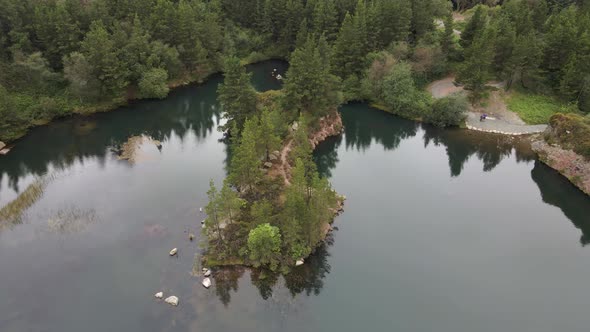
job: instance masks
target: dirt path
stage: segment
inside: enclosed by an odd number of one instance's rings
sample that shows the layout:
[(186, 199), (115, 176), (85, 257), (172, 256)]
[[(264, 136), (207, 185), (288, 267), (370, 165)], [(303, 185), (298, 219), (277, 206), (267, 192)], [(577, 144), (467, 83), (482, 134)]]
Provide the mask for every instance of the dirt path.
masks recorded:
[(286, 186), (290, 185), (289, 177), (290, 171), (290, 165), (288, 161), (288, 157), (292, 147), (293, 140), (291, 138), (288, 143), (285, 145), (281, 151), (280, 156), (280, 160), (281, 162), (279, 166), (279, 171), (282, 176), (283, 176), (285, 183)]
[(455, 78), (454, 76), (450, 76), (443, 79), (439, 80), (433, 82), (427, 86), (427, 92), (428, 90), (435, 99), (442, 98), (454, 93), (459, 93), (465, 91), (462, 87), (453, 85)]

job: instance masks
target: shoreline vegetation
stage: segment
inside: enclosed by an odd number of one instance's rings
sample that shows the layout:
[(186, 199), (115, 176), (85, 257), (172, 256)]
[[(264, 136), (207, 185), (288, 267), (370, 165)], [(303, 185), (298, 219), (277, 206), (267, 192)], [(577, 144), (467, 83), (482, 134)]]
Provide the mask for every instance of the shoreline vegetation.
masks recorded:
[(342, 101), (337, 79), (330, 71), (329, 59), (321, 51), (326, 44), (325, 38), (308, 35), (305, 42), (292, 53), (283, 89), (258, 93), (251, 85), (251, 76), (241, 64), (238, 57), (228, 57), (225, 62), (224, 80), (218, 89), (218, 98), (224, 109), (226, 124), (222, 127), (230, 144), (229, 173), (219, 190), (211, 180), (208, 194), (209, 202), (205, 209), (207, 217), (203, 222), (205, 252), (200, 263), (209, 268), (232, 265), (241, 265), (265, 268), (287, 274), (293, 266), (299, 265), (321, 245), (329, 232), (335, 216), (342, 211), (344, 198), (336, 193), (326, 179), (320, 177), (311, 153), (316, 145), (327, 137), (340, 134), (343, 130), (341, 117), (337, 110)]
[[(497, 81), (507, 91), (515, 89), (534, 95), (547, 95), (567, 105), (568, 114), (551, 115), (551, 127), (560, 134), (546, 134), (543, 138), (551, 144), (560, 144), (587, 159), (587, 132), (590, 104), (590, 5), (563, 0), (512, 0), (484, 5), (468, 0), (459, 5), (466, 15), (456, 15), (449, 0), (132, 0), (123, 2), (107, 0), (0, 0), (0, 129), (0, 140), (10, 143), (32, 127), (60, 117), (110, 110), (136, 99), (166, 98), (171, 87), (202, 81), (223, 69), (224, 81), (217, 92), (227, 121), (222, 128), (231, 146), (228, 176), (219, 190), (211, 184), (205, 226), (208, 265), (235, 262), (285, 271), (315, 250), (342, 199), (318, 173), (311, 154), (318, 142), (339, 131), (338, 106), (346, 102), (364, 101), (390, 113), (439, 126), (464, 126), (469, 108), (487, 104), (490, 93), (489, 81)], [(257, 94), (243, 65), (271, 58), (286, 59), (290, 64), (282, 90)], [(452, 74), (467, 93), (434, 98), (424, 90), (429, 83)], [(540, 112), (539, 105), (549, 105), (548, 99), (522, 98), (512, 101), (531, 122), (547, 119), (553, 111)]]

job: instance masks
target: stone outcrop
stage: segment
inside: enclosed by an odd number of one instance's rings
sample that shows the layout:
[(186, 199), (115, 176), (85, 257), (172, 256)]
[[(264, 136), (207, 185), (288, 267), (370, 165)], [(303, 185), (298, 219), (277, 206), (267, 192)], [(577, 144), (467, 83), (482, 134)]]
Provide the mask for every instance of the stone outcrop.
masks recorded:
[(310, 142), (313, 149), (320, 143), (330, 136), (335, 136), (340, 134), (343, 130), (343, 125), (341, 116), (339, 112), (335, 111), (328, 115), (323, 117), (319, 119), (319, 129), (310, 135)]
[(549, 144), (541, 138), (539, 138), (532, 141), (532, 148), (538, 155), (540, 160), (566, 177), (575, 185), (584, 192), (590, 196), (590, 160), (587, 159), (571, 150), (565, 149), (557, 145)]

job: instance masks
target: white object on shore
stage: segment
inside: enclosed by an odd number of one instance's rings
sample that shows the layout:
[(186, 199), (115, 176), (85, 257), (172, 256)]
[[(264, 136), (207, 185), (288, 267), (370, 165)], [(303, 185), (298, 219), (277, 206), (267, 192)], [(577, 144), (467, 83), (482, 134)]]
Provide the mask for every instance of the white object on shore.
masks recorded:
[(207, 269), (206, 270), (204, 273), (204, 276), (207, 277), (211, 276), (211, 270)]
[(202, 281), (202, 285), (206, 288), (208, 289), (211, 285), (212, 284), (210, 278), (206, 278)]
[(165, 302), (173, 306), (178, 306), (179, 301), (178, 297), (175, 296), (171, 296), (167, 298), (166, 297)]
[(163, 297), (163, 292), (159, 292), (154, 295), (157, 299), (162, 299)]
[(298, 261), (297, 259), (295, 266), (299, 266), (304, 264), (304, 260), (303, 259), (299, 259)]
[(177, 248), (174, 248), (169, 252), (170, 256), (173, 256), (177, 254), (178, 250)]

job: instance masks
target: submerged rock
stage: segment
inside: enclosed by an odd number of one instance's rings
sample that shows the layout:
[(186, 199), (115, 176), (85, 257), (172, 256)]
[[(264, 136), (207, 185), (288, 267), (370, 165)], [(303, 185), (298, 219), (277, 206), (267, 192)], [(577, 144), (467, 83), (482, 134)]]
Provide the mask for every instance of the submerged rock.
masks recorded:
[(202, 281), (202, 285), (206, 288), (208, 289), (212, 284), (210, 278), (206, 278)]
[(178, 297), (174, 296), (171, 296), (167, 298), (166, 297), (165, 302), (173, 306), (178, 306), (179, 302), (179, 301)]
[(157, 299), (162, 299), (163, 297), (163, 292), (159, 292), (154, 295)]
[(177, 248), (173, 248), (169, 253), (170, 256), (175, 256), (177, 254), (178, 250)]

